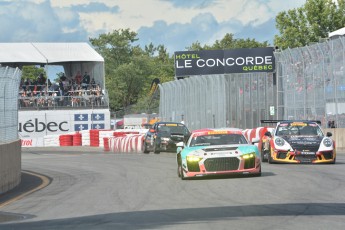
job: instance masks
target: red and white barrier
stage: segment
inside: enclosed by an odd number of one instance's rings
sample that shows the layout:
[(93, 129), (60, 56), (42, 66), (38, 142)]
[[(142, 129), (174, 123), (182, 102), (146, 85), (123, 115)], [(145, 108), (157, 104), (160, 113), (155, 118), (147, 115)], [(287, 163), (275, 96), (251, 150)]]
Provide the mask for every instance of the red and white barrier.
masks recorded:
[(258, 127), (253, 129), (249, 129), (243, 130), (243, 133), (245, 137), (246, 137), (248, 141), (252, 142), (254, 139), (258, 139), (261, 140), (265, 133), (268, 131), (272, 132), (273, 130), (273, 128), (269, 127)]
[(77, 131), (74, 135), (73, 133), (73, 146), (82, 146), (82, 134), (78, 132)]
[(83, 130), (78, 132), (82, 134), (82, 146), (90, 146), (90, 134), (89, 130)]
[(104, 140), (110, 137), (113, 137), (114, 136), (114, 132), (116, 131), (113, 130), (100, 130), (99, 133), (99, 147), (105, 147)]
[[(142, 150), (142, 146), (144, 135), (145, 134), (128, 134), (124, 136), (111, 137), (108, 139), (109, 147), (109, 151), (115, 152), (118, 153), (134, 153), (141, 152)], [(108, 149), (108, 146), (104, 148)]]
[(44, 135), (44, 139), (43, 142), (45, 147), (53, 147), (60, 146), (59, 137), (61, 135), (46, 135), (45, 137)]
[(73, 146), (73, 135), (69, 134), (63, 134), (65, 135), (61, 135), (59, 136), (60, 146)]
[(119, 153), (133, 153), (142, 151), (142, 145), (144, 136), (148, 129), (123, 129), (119, 130), (86, 130), (63, 134), (55, 135), (48, 135), (44, 137), (44, 146), (88, 146), (99, 147), (104, 148), (104, 151), (109, 151)]

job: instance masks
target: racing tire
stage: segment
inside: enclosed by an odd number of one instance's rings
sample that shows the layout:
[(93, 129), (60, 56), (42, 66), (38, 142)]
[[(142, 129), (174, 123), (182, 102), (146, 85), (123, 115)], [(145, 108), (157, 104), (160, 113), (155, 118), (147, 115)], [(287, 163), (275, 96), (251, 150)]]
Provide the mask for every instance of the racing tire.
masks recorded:
[[(269, 153), (264, 151), (263, 149), (261, 152), (261, 161), (264, 162), (268, 162), (268, 157)], [(265, 156), (266, 154), (266, 158)]]
[(143, 143), (142, 150), (143, 148), (143, 153), (149, 153), (149, 150), (147, 149), (147, 145), (145, 141)]
[(159, 148), (156, 143), (154, 143), (153, 152), (157, 154), (161, 153), (160, 152)]
[(177, 157), (177, 173), (178, 177), (181, 177), (180, 168), (181, 162), (180, 158), (181, 159), (179, 155)]
[(271, 154), (270, 151), (267, 155), (267, 161), (269, 164), (273, 164), (274, 163), (272, 157), (271, 158)]
[(179, 164), (178, 167), (178, 169), (181, 180), (185, 180), (186, 179), (184, 175), (183, 168), (181, 164)]
[(255, 177), (261, 177), (262, 174), (261, 169), (261, 165), (260, 168), (259, 173), (252, 175)]

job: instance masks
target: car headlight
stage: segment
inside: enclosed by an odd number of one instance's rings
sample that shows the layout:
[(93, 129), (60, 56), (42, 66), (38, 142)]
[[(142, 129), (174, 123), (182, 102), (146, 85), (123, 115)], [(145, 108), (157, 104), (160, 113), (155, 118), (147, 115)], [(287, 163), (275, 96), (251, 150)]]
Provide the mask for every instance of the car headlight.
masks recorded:
[(323, 140), (323, 144), (327, 147), (331, 147), (332, 145), (332, 140), (330, 138), (326, 138)]
[(194, 156), (190, 155), (192, 156), (187, 156), (187, 161), (192, 162), (200, 162), (198, 161), (202, 160), (202, 158), (198, 156)]
[(255, 156), (255, 154), (253, 153), (248, 154), (242, 155), (243, 160), (244, 159), (248, 159), (256, 157)]
[(275, 144), (278, 146), (283, 146), (285, 143), (284, 139), (278, 137), (278, 138), (275, 139)]

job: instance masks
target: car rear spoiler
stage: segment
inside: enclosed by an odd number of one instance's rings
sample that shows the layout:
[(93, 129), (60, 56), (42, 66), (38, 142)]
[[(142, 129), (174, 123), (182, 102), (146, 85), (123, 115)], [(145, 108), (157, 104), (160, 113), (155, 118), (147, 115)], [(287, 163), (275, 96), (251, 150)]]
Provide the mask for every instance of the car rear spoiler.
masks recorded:
[(285, 121), (286, 122), (315, 122), (320, 125), (321, 125), (321, 121), (319, 120), (261, 120), (261, 123), (270, 124), (281, 122)]

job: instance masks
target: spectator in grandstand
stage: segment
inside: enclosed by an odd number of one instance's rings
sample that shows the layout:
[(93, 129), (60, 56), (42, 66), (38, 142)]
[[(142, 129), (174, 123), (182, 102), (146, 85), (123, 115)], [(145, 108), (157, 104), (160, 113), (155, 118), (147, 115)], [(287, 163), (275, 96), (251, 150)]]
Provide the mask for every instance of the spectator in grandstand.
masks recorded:
[(85, 73), (82, 80), (82, 87), (83, 89), (87, 89), (90, 83), (90, 76), (86, 71)]
[(23, 88), (25, 90), (29, 90), (30, 85), (32, 84), (30, 79), (28, 78), (26, 78), (24, 82), (24, 85), (25, 89)]
[(75, 82), (78, 86), (81, 85), (82, 80), (82, 76), (80, 72), (81, 71), (77, 71), (77, 73), (74, 80), (75, 80)]
[(93, 90), (94, 89), (96, 88), (96, 84), (94, 78), (92, 78), (90, 83)]
[(67, 78), (63, 72), (61, 76), (60, 75), (60, 80), (63, 81), (65, 81)]
[(50, 79), (48, 79), (48, 88), (51, 88), (52, 84)]
[(64, 86), (62, 81), (60, 77), (59, 84), (59, 96), (63, 96), (64, 94)]
[(101, 88), (99, 84), (98, 83), (94, 89), (94, 93), (93, 93), (95, 97), (95, 104), (99, 106), (101, 105), (102, 99), (102, 92)]
[(40, 73), (38, 77), (37, 78), (37, 86), (36, 90), (40, 91), (41, 89), (45, 88), (46, 80), (46, 79), (43, 74), (44, 73)]
[(29, 107), (30, 103), (30, 100), (27, 94), (27, 92), (25, 89), (23, 92), (22, 90), (21, 99), (21, 106), (24, 107)]

